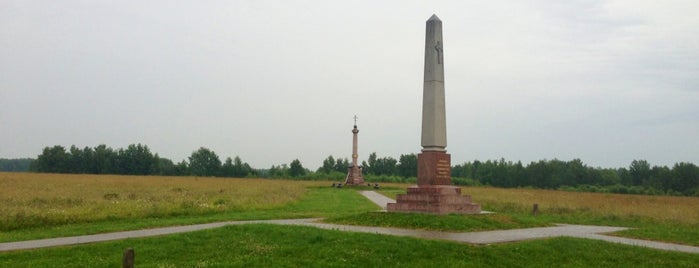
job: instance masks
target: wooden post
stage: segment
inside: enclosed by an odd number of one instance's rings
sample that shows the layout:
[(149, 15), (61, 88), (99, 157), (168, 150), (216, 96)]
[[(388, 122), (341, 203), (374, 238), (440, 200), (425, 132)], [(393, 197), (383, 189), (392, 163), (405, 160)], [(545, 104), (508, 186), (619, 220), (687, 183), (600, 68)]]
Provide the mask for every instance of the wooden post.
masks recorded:
[(533, 203), (533, 207), (532, 214), (535, 216), (537, 216), (539, 212), (538, 204), (536, 202), (534, 205)]
[(127, 248), (124, 253), (123, 258), (122, 267), (125, 268), (134, 268), (135, 262), (135, 253), (133, 249), (134, 248)]

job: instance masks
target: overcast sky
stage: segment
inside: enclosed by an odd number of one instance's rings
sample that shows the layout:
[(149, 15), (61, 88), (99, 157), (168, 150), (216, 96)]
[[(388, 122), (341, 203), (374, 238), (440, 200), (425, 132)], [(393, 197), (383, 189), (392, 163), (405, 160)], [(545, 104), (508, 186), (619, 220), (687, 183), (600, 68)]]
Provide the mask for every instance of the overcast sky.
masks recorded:
[(299, 158), (307, 168), (316, 169), (328, 155), (350, 158), (353, 116), (358, 115), (360, 162), (376, 151), (379, 157), (419, 153), (425, 22), (434, 12), (443, 22), (448, 151), (454, 164), (475, 160), (504, 159), (526, 163), (543, 159), (579, 159), (594, 167), (626, 167), (633, 159), (645, 159), (655, 165), (672, 165), (680, 161), (699, 163), (699, 1), (233, 1), (22, 1), (0, 1), (0, 158), (36, 157), (44, 147), (56, 145), (85, 147), (105, 144), (115, 149), (142, 142), (153, 151), (178, 163), (202, 145), (216, 152), (222, 158), (239, 156), (254, 167), (266, 168)]

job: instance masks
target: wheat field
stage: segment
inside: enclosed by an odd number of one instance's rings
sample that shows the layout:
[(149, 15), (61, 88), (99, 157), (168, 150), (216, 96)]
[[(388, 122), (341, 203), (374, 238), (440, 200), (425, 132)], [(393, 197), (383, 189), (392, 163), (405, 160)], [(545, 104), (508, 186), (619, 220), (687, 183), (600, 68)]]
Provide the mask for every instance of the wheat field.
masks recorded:
[(699, 198), (695, 197), (661, 196), (614, 194), (575, 192), (534, 189), (508, 189), (483, 187), (462, 188), (462, 193), (472, 195), (473, 201), (487, 207), (532, 211), (533, 204), (538, 204), (539, 210), (543, 213), (559, 214), (570, 213), (585, 213), (604, 216), (619, 217), (637, 216), (656, 220), (689, 224), (699, 224)]
[(104, 220), (201, 214), (227, 211), (269, 209), (283, 206), (299, 199), (306, 191), (308, 187), (319, 183), (277, 180), (185, 177), (136, 176), (53, 174), (21, 173), (0, 173), (0, 231), (37, 226), (45, 226)]
[[(330, 185), (327, 181), (302, 181), (251, 179), (143, 176), (91, 175), (19, 173), (0, 173), (0, 231), (5, 231), (33, 227), (118, 219), (136, 219), (152, 217), (173, 217), (183, 215), (196, 215), (229, 211), (245, 211), (280, 208), (298, 200), (306, 193), (309, 187)], [(651, 196), (571, 192), (535, 189), (507, 189), (484, 187), (464, 187), (462, 193), (472, 195), (474, 202), (481, 204), (484, 208), (501, 212), (514, 211), (526, 212), (531, 211), (533, 204), (538, 204), (541, 213), (552, 214), (568, 214), (579, 213), (596, 216), (625, 217), (634, 216), (663, 221), (687, 224), (699, 224), (699, 197)], [(383, 187), (404, 189), (409, 185), (385, 183)], [(390, 190), (389, 194), (400, 193), (404, 190)]]

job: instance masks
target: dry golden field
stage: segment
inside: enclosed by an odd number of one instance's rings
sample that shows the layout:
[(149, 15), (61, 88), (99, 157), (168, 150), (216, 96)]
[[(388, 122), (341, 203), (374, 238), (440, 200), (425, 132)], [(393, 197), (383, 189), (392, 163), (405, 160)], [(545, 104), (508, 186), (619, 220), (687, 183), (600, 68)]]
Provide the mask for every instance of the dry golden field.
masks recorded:
[(265, 209), (280, 207), (296, 200), (306, 192), (308, 186), (319, 183), (256, 179), (238, 179), (179, 177), (95, 175), (49, 174), (25, 173), (7, 173), (1, 172), (0, 180), (0, 231), (19, 228), (113, 219), (170, 216), (225, 211)]
[(488, 207), (518, 209), (530, 211), (535, 203), (539, 205), (539, 210), (543, 213), (557, 214), (582, 212), (596, 215), (621, 217), (636, 216), (658, 220), (689, 224), (699, 224), (699, 197), (654, 196), (573, 192), (533, 189), (511, 189), (470, 187), (462, 189), (462, 193), (472, 195), (474, 201)]
[[(538, 204), (541, 214), (564, 214), (583, 213), (596, 216), (623, 217), (640, 217), (669, 222), (687, 224), (699, 224), (699, 197), (658, 196), (573, 192), (563, 191), (520, 188), (462, 187), (462, 194), (471, 195), (474, 202), (482, 205), (484, 209), (494, 210), (498, 212), (516, 211), (530, 213), (534, 204)], [(393, 199), (396, 194), (406, 193), (402, 190), (388, 190), (383, 192)], [(386, 183), (381, 186), (405, 188), (410, 185)]]
[[(279, 208), (298, 200), (312, 186), (328, 186), (328, 182), (295, 181), (251, 179), (141, 176), (90, 175), (19, 173), (0, 173), (0, 231), (4, 231), (24, 228), (117, 219), (137, 219), (151, 217), (169, 217), (181, 215), (193, 215), (229, 211), (246, 211)], [(542, 214), (577, 214), (595, 216), (624, 217), (635, 216), (663, 221), (686, 224), (699, 224), (699, 197), (650, 196), (572, 192), (530, 189), (506, 189), (482, 187), (463, 188), (463, 193), (471, 195), (476, 203), (480, 203), (484, 208), (501, 212), (514, 211), (526, 212), (531, 210), (533, 204), (537, 203)], [(409, 185), (384, 183), (383, 187), (405, 188)], [(387, 190), (388, 194), (404, 193), (404, 190)]]

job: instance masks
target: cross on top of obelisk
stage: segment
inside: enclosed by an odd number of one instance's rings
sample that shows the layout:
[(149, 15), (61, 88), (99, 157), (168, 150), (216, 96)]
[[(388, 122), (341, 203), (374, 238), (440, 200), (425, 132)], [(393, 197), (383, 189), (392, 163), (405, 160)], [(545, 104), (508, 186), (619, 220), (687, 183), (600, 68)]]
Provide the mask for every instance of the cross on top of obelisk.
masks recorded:
[(357, 117), (355, 114), (353, 118), (354, 120), (354, 124), (356, 127), (358, 117)]

